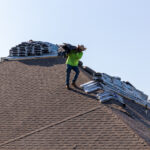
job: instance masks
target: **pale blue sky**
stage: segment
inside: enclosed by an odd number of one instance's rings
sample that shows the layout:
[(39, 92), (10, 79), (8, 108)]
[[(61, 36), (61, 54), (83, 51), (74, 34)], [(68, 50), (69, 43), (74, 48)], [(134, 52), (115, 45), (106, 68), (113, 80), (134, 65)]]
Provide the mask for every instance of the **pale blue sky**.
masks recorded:
[(131, 82), (135, 87), (149, 95), (150, 95), (150, 71), (149, 67), (150, 49), (150, 0), (0, 0), (0, 57), (8, 56), (9, 49), (23, 41), (27, 41), (30, 39), (42, 41), (47, 41), (56, 44), (60, 44), (64, 42), (75, 44), (84, 44), (87, 48), (87, 49), (82, 60), (85, 65), (90, 67), (98, 72), (104, 72), (113, 76), (120, 76), (123, 80)]

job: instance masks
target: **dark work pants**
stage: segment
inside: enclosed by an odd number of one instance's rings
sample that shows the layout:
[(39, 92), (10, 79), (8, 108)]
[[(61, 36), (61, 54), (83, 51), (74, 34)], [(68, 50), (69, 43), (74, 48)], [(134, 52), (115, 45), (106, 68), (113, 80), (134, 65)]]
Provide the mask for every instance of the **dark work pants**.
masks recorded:
[(76, 74), (75, 75), (73, 80), (72, 81), (72, 82), (76, 82), (76, 81), (78, 77), (80, 72), (78, 66), (72, 66), (68, 64), (67, 63), (66, 74), (66, 85), (69, 85), (70, 76), (71, 70), (75, 71)]

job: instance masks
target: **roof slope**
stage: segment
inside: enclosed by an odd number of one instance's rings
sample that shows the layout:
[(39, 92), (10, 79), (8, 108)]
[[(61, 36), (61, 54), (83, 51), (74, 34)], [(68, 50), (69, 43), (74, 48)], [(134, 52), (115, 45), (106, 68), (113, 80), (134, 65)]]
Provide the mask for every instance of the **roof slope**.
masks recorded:
[[(97, 149), (137, 149), (148, 150), (150, 147), (129, 127), (105, 104), (101, 104), (96, 100), (94, 95), (90, 94), (85, 94), (82, 90), (73, 88), (71, 91), (65, 90), (65, 70), (64, 59), (58, 57), (58, 58), (41, 59), (4, 62), (0, 65), (0, 121), (0, 149), (23, 149), (39, 149), (44, 150), (53, 149), (51, 150), (60, 149), (90, 149), (88, 150)], [(81, 71), (78, 83), (79, 84), (89, 81), (89, 78)]]

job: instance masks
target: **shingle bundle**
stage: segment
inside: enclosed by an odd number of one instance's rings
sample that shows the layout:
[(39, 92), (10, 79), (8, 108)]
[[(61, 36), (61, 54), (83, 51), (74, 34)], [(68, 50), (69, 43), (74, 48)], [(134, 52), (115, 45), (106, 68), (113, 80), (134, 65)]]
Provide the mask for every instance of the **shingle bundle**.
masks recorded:
[(105, 102), (112, 99), (117, 100), (123, 104), (124, 104), (125, 107), (125, 104), (123, 99), (124, 98), (114, 92), (110, 91), (104, 91), (103, 93), (99, 93), (98, 92), (97, 97), (100, 101), (101, 102)]
[(58, 46), (54, 44), (48, 43), (49, 42), (34, 41), (30, 40), (29, 42), (22, 42), (21, 44), (17, 45), (16, 46), (11, 48), (9, 52), (9, 56), (12, 57), (17, 57), (15, 56), (19, 57), (34, 56), (39, 56), (52, 54), (56, 53), (54, 54), (58, 53)]
[(88, 81), (90, 82), (85, 83), (79, 86), (87, 93), (88, 93), (92, 92), (96, 90), (102, 89), (102, 88), (98, 82), (92, 81)]
[(73, 50), (77, 50), (77, 47), (67, 43), (63, 43), (63, 45), (60, 45), (58, 54), (61, 56), (67, 57), (67, 54), (71, 52)]

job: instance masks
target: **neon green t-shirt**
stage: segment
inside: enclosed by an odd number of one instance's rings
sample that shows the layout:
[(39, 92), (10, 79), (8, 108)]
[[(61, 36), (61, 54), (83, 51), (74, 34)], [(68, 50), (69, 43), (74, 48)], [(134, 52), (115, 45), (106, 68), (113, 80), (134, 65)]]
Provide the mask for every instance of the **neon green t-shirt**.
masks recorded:
[(66, 63), (67, 64), (71, 65), (72, 66), (78, 66), (79, 61), (82, 57), (83, 56), (83, 52), (74, 52), (74, 51), (70, 53), (69, 52), (68, 57)]

